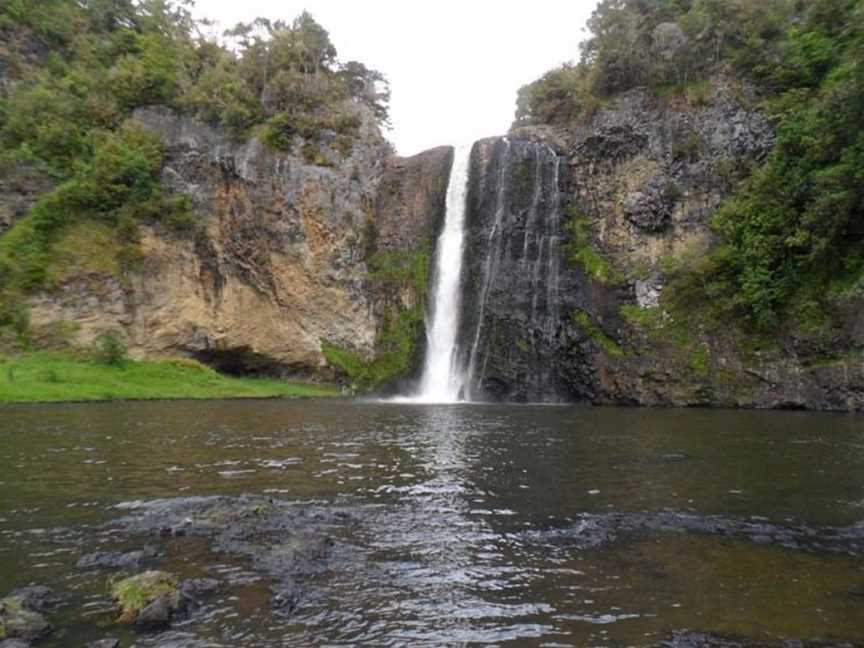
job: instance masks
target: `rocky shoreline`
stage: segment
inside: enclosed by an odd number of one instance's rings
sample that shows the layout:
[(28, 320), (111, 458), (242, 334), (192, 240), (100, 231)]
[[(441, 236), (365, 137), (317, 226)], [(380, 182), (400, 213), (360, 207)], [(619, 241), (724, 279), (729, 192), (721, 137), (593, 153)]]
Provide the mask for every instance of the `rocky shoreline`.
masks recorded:
[[(108, 581), (101, 611), (91, 617), (95, 628), (104, 627), (102, 639), (92, 639), (87, 648), (145, 647), (222, 646), (195, 630), (217, 622), (226, 609), (208, 604), (215, 597), (232, 598), (251, 582), (265, 586), (266, 599), (259, 599), (272, 623), (287, 623), (308, 598), (319, 596), (331, 573), (355, 568), (356, 556), (344, 539), (365, 514), (363, 509), (304, 504), (260, 496), (225, 497), (217, 496), (167, 499), (138, 503), (94, 532), (99, 548), (93, 551), (93, 533), (69, 534), (79, 545), (75, 570), (87, 579)], [(766, 520), (705, 516), (668, 511), (656, 513), (583, 514), (573, 521), (519, 534), (520, 542), (528, 546), (558, 546), (569, 552), (599, 551), (641, 538), (686, 534), (729, 539), (796, 552), (864, 557), (864, 523), (845, 528), (777, 525)], [(57, 617), (68, 617), (72, 593), (34, 584), (11, 592), (0, 601), (0, 648), (22, 648), (63, 641), (64, 629)], [(767, 643), (741, 637), (722, 637), (680, 628), (655, 645), (659, 648), (731, 647), (852, 647), (851, 643), (794, 641)], [(206, 575), (208, 566), (196, 555), (185, 568), (188, 574), (170, 572), (168, 556), (185, 552), (189, 542), (203, 542), (210, 557), (229, 556), (244, 566), (219, 578)]]

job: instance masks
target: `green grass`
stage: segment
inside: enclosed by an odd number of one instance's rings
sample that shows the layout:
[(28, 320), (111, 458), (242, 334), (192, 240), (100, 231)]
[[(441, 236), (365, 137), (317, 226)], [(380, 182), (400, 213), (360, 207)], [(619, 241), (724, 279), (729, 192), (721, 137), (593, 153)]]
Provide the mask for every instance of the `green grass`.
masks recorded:
[(234, 378), (221, 375), (209, 368), (189, 360), (170, 360), (162, 362), (142, 362), (128, 361), (119, 366), (110, 366), (78, 358), (68, 353), (38, 352), (12, 357), (0, 356), (0, 402), (46, 402), (124, 400), (330, 397), (339, 393), (334, 387), (302, 384), (272, 379)]

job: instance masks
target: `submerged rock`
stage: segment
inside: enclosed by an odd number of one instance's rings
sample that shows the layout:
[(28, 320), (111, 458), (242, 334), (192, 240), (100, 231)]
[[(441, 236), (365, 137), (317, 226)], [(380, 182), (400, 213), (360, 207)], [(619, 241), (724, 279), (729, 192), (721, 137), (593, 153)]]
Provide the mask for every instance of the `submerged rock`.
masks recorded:
[(182, 582), (180, 587), (183, 594), (189, 596), (207, 595), (216, 592), (221, 586), (220, 581), (210, 578), (199, 578), (197, 579), (189, 579)]
[[(745, 644), (739, 641), (696, 632), (684, 631), (677, 631), (668, 639), (663, 641), (656, 646), (659, 648), (744, 648)], [(755, 644), (748, 644), (752, 646)]]
[(94, 569), (136, 569), (140, 567), (142, 563), (147, 561), (156, 557), (157, 553), (154, 547), (148, 545), (141, 550), (133, 551), (124, 553), (116, 552), (96, 552), (84, 555), (77, 561), (76, 568), (87, 570)]
[(0, 600), (0, 639), (18, 640), (25, 645), (27, 641), (37, 640), (51, 633), (52, 627), (40, 612), (28, 606), (28, 601), (27, 597), (9, 596)]
[(714, 515), (699, 515), (669, 511), (655, 513), (613, 513), (580, 515), (574, 524), (566, 527), (528, 533), (529, 536), (551, 542), (572, 544), (581, 549), (588, 549), (610, 544), (620, 537), (651, 533), (683, 533), (734, 538), (760, 544), (775, 545), (786, 549), (819, 553), (825, 552), (864, 557), (864, 524), (847, 527), (813, 527), (806, 525), (786, 526), (759, 519), (740, 519)]
[(671, 637), (656, 644), (654, 648), (853, 648), (852, 644), (844, 642), (833, 642), (786, 640), (771, 642), (757, 641), (743, 638), (729, 637), (685, 630), (679, 630), (672, 633)]
[(187, 608), (186, 599), (182, 596), (178, 579), (167, 572), (152, 570), (119, 581), (114, 584), (111, 591), (120, 611), (117, 623), (143, 625), (167, 625), (173, 618), (185, 615)]
[[(352, 520), (351, 516), (331, 508), (307, 507), (272, 498), (248, 497), (200, 497), (159, 500), (147, 504), (134, 514), (110, 524), (113, 530), (130, 535), (156, 535), (168, 538), (179, 536), (201, 537), (209, 539), (214, 550), (248, 558), (255, 573), (272, 581), (271, 607), (289, 615), (300, 603), (306, 590), (300, 581), (327, 570), (337, 548), (331, 532)], [(222, 584), (211, 579), (193, 579), (178, 585), (185, 602), (194, 602), (199, 596), (217, 590)], [(244, 582), (248, 583), (248, 574), (244, 574)], [(157, 607), (152, 612), (162, 612)]]
[(30, 648), (31, 645), (30, 642), (19, 639), (9, 639), (7, 640), (0, 640), (0, 648)]

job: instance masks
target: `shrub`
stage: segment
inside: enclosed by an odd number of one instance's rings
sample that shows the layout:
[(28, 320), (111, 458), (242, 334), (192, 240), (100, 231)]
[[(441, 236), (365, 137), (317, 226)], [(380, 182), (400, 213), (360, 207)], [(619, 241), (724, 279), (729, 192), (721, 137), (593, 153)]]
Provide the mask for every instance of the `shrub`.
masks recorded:
[(119, 367), (126, 363), (128, 359), (127, 349), (116, 331), (105, 331), (97, 337), (93, 353), (94, 359), (97, 363), (115, 367)]

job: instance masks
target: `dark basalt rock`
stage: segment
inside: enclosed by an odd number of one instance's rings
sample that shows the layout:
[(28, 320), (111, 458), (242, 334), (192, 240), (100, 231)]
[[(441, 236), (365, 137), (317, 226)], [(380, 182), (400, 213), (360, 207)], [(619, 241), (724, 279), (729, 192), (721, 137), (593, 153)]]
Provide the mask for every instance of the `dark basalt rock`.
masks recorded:
[(462, 280), (464, 304), (459, 353), (461, 363), (469, 376), (468, 389), (472, 398), (479, 400), (551, 401), (578, 399), (581, 394), (572, 388), (566, 376), (567, 369), (558, 362), (560, 347), (573, 344), (564, 316), (574, 308), (579, 291), (572, 290), (571, 276), (563, 271), (560, 256), (565, 242), (560, 189), (564, 165), (550, 146), (524, 140), (491, 139), (478, 142), (472, 152), (470, 180), (467, 203), (465, 267)]
[(84, 555), (78, 561), (76, 565), (78, 569), (88, 570), (95, 569), (138, 569), (145, 562), (151, 560), (157, 556), (157, 551), (151, 546), (146, 546), (141, 550), (123, 553), (117, 552), (96, 552)]
[(758, 519), (741, 519), (718, 516), (705, 516), (669, 511), (657, 513), (628, 513), (584, 514), (579, 516), (575, 523), (569, 526), (527, 533), (528, 537), (554, 543), (571, 544), (581, 549), (590, 549), (610, 544), (623, 537), (636, 535), (664, 533), (685, 533), (733, 538), (760, 544), (774, 545), (790, 550), (817, 553), (833, 553), (864, 557), (864, 524), (847, 527), (814, 527), (806, 525), (785, 526)]
[[(330, 531), (351, 522), (352, 517), (344, 512), (330, 508), (303, 507), (269, 497), (234, 497), (204, 497), (154, 501), (144, 506), (134, 514), (110, 524), (112, 530), (129, 536), (158, 535), (168, 538), (179, 536), (201, 537), (209, 540), (214, 550), (248, 558), (255, 573), (272, 581), (272, 606), (284, 614), (290, 614), (300, 603), (306, 591), (302, 580), (327, 570), (337, 548)], [(200, 597), (218, 589), (223, 584), (212, 579), (194, 579), (181, 582), (179, 590), (184, 601), (194, 607)], [(164, 619), (164, 607), (157, 606), (151, 611), (154, 619)]]
[(663, 176), (655, 176), (628, 197), (623, 209), (626, 219), (637, 227), (647, 232), (658, 232), (666, 228), (670, 223), (675, 204), (675, 189), (674, 181)]
[(25, 648), (47, 636), (53, 631), (53, 626), (46, 620), (45, 615), (56, 610), (65, 604), (64, 599), (47, 586), (32, 585), (14, 590), (6, 597), (0, 600), (0, 639), (0, 648)]
[(9, 598), (14, 598), (20, 601), (23, 606), (31, 610), (41, 613), (47, 613), (52, 612), (65, 605), (64, 599), (47, 586), (33, 585), (14, 590), (9, 596)]
[(0, 600), (0, 637), (26, 642), (35, 641), (49, 635), (53, 628), (37, 608), (40, 602), (38, 598), (32, 598), (25, 593), (20, 596), (11, 595)]
[(157, 598), (141, 610), (138, 615), (136, 622), (137, 625), (167, 625), (172, 619), (185, 613), (185, 607), (181, 599), (172, 595), (164, 595)]

